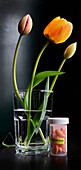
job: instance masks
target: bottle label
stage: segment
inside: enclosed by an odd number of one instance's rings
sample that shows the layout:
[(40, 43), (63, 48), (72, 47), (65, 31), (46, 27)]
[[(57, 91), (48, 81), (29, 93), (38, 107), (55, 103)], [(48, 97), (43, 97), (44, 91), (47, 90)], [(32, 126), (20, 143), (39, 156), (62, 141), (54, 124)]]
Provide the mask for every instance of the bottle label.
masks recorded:
[(49, 138), (51, 143), (58, 144), (64, 144), (64, 138), (55, 138), (51, 137)]

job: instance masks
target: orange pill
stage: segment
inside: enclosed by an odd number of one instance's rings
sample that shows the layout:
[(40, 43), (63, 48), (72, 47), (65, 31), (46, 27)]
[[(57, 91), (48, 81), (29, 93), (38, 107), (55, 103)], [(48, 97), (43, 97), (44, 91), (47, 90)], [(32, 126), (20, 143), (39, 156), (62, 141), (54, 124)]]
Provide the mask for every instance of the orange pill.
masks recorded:
[(66, 127), (64, 125), (61, 129), (61, 130), (66, 136)]
[(62, 147), (59, 147), (59, 153), (63, 152), (62, 151)]
[(53, 132), (53, 135), (56, 135), (55, 129)]
[(54, 145), (54, 152), (56, 155), (59, 151), (59, 147), (56, 145)]
[(63, 144), (62, 147), (62, 152), (66, 152), (66, 144)]
[(58, 136), (61, 137), (65, 137), (65, 135), (61, 130), (57, 129), (55, 131)]

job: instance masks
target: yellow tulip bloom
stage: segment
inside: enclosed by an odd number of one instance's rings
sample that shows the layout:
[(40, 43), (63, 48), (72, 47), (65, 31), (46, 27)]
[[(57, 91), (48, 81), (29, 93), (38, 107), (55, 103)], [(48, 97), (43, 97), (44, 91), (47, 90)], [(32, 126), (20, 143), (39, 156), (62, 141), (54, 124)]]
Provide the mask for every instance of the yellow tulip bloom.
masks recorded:
[(67, 21), (66, 19), (58, 17), (57, 17), (53, 19), (46, 27), (43, 32), (44, 36), (48, 39), (52, 41), (56, 44), (62, 43), (66, 41), (70, 36), (72, 32), (73, 27), (72, 23)]

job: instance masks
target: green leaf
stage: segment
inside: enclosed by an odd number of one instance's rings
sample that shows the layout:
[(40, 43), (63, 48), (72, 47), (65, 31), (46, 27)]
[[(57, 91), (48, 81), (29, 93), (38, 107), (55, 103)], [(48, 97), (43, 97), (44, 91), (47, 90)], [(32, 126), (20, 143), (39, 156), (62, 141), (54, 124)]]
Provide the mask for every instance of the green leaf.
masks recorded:
[(54, 76), (64, 74), (64, 72), (54, 71), (43, 71), (45, 72), (41, 72), (36, 75), (34, 79), (33, 88), (43, 81), (46, 77)]
[(35, 125), (35, 129), (38, 125), (41, 114), (43, 106), (43, 101), (39, 108), (37, 113), (34, 117), (33, 121)]
[(44, 95), (43, 106), (41, 115), (39, 120), (38, 125), (36, 129), (36, 133), (38, 133), (39, 129), (40, 125), (41, 127), (42, 122), (44, 119), (46, 113), (46, 109), (48, 101), (49, 93), (49, 78), (48, 76), (45, 88), (46, 93), (45, 91)]
[[(43, 71), (45, 72), (41, 72), (36, 75), (34, 79), (33, 89), (35, 87), (40, 83), (46, 78), (52, 76), (60, 75), (64, 74), (64, 72), (56, 71)], [(29, 84), (27, 89), (25, 93), (24, 100), (24, 108), (28, 110), (29, 102), (28, 104), (29, 98), (29, 94), (30, 84)]]

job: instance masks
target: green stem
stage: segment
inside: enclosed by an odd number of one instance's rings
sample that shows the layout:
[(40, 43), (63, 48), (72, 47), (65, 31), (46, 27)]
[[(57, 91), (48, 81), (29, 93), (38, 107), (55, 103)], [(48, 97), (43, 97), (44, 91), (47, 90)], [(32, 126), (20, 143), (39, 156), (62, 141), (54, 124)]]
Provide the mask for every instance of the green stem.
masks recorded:
[(39, 61), (44, 51), (50, 42), (51, 41), (47, 41), (40, 52), (37, 58), (34, 68), (31, 81), (30, 88), (30, 92), (29, 97), (30, 95), (29, 100), (29, 110), (31, 110), (31, 98), (33, 85), (34, 79), (36, 72)]
[[(30, 86), (29, 95), (29, 109), (30, 111), (31, 109), (31, 99), (33, 86), (34, 79), (36, 72), (39, 61), (44, 51), (50, 42), (51, 41), (47, 41), (41, 50), (37, 58), (34, 68), (32, 75)], [(27, 133), (28, 135), (30, 131), (30, 122), (31, 116), (31, 112), (29, 111), (28, 118), (28, 125), (27, 130), (28, 128)], [(29, 91), (27, 90), (25, 94), (25, 96), (26, 98), (26, 93)], [(28, 142), (27, 141), (26, 146), (28, 146)], [(25, 100), (25, 98), (23, 99)]]
[(8, 148), (15, 148), (17, 146), (15, 145), (8, 145), (3, 142), (2, 141), (2, 145)]
[(13, 65), (13, 83), (15, 92), (18, 98), (22, 105), (23, 107), (23, 101), (20, 96), (18, 90), (16, 79), (16, 68), (17, 58), (19, 47), (21, 41), (22, 35), (20, 35), (17, 43), (15, 52), (14, 56)]
[(12, 144), (14, 145), (10, 145), (5, 143), (7, 139), (8, 142), (8, 137), (10, 136), (14, 143), (14, 140), (12, 134), (9, 132), (2, 143), (2, 145), (8, 148), (16, 147), (16, 145)]
[[(51, 85), (50, 90), (51, 92), (53, 89), (55, 84), (58, 77), (58, 75), (56, 75)], [(66, 60), (67, 59), (63, 59), (63, 60), (58, 70), (59, 71), (61, 71), (62, 68)], [(50, 93), (49, 94), (50, 96)]]
[(43, 140), (44, 144), (46, 144), (46, 140), (45, 139), (42, 131), (40, 127), (39, 129), (39, 132), (41, 137)]

